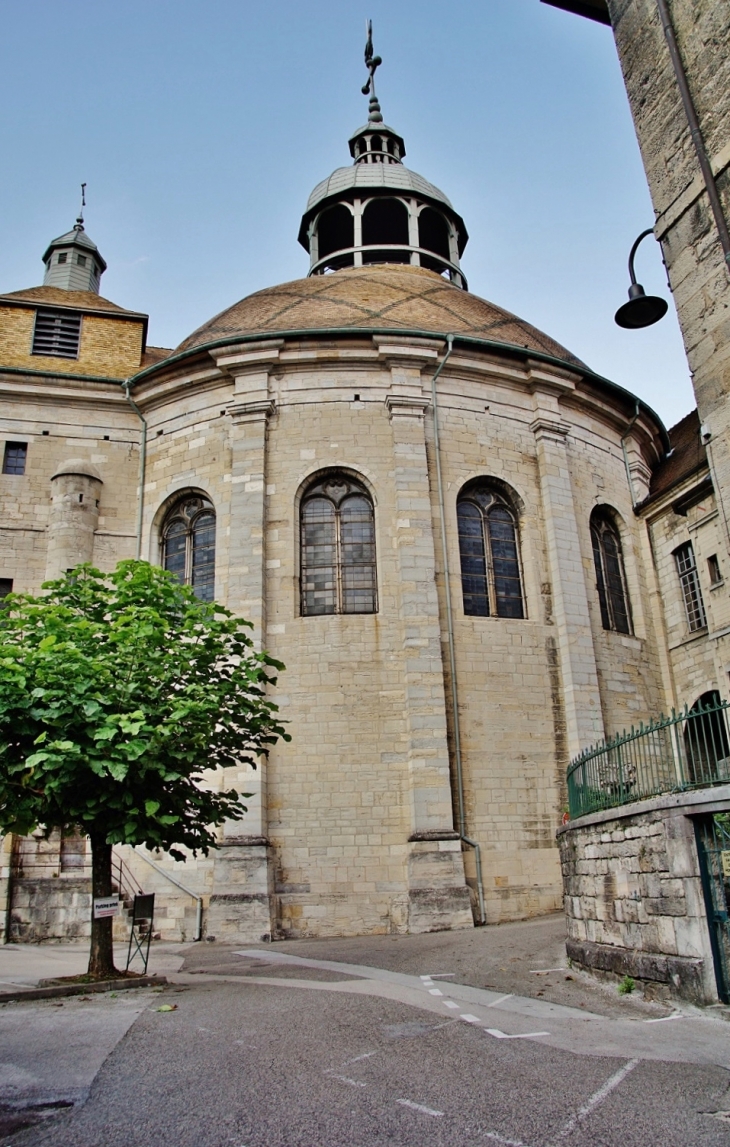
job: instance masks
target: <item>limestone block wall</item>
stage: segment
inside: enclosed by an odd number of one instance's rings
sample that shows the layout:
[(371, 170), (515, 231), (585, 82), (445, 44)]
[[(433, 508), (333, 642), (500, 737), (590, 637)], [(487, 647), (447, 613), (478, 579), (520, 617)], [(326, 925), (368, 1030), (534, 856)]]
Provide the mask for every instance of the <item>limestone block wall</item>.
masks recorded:
[(717, 1002), (717, 987), (699, 867), (692, 816), (730, 808), (730, 788), (724, 787), (662, 797), (579, 818), (559, 831), (568, 939), (565, 946), (569, 957), (583, 968), (611, 978), (629, 976), (643, 983), (646, 993), (675, 995), (699, 1003)]

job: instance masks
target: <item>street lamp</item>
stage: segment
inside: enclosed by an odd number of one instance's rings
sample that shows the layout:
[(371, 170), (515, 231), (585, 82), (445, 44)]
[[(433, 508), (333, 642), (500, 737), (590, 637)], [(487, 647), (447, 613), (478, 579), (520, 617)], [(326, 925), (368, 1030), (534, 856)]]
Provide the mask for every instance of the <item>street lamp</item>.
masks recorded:
[(634, 267), (634, 260), (638, 247), (642, 240), (653, 233), (653, 229), (647, 229), (641, 233), (632, 246), (628, 263), (631, 282), (629, 289), (629, 301), (621, 306), (615, 314), (615, 323), (625, 329), (638, 329), (650, 326), (662, 319), (668, 310), (668, 303), (662, 297), (646, 295), (643, 286), (637, 282)]

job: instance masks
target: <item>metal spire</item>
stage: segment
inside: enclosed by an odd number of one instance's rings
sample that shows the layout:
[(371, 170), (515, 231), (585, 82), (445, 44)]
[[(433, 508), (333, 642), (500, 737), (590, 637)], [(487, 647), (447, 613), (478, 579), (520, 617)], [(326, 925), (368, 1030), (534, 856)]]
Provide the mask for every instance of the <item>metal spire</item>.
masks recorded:
[(86, 184), (85, 182), (81, 184), (81, 206), (75, 223), (74, 230), (80, 231), (84, 231), (84, 223), (83, 212), (86, 205), (85, 194)]
[(370, 94), (368, 122), (375, 123), (383, 123), (383, 118), (379, 103), (376, 96), (374, 80), (375, 72), (382, 62), (382, 58), (374, 54), (372, 35), (372, 20), (368, 20), (366, 25), (367, 31), (367, 40), (364, 53), (365, 63), (369, 73), (368, 80), (361, 90), (364, 95)]

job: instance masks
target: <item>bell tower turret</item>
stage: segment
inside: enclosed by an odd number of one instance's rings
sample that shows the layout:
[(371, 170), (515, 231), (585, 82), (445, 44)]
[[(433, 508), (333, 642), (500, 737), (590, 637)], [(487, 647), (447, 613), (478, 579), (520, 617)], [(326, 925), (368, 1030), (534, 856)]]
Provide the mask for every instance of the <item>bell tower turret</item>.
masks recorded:
[(83, 291), (99, 294), (100, 279), (107, 266), (97, 247), (85, 232), (84, 226), (83, 209), (85, 205), (85, 184), (82, 184), (82, 202), (80, 211), (72, 230), (53, 240), (44, 253), (43, 260), (46, 268), (43, 285), (55, 287), (67, 290)]

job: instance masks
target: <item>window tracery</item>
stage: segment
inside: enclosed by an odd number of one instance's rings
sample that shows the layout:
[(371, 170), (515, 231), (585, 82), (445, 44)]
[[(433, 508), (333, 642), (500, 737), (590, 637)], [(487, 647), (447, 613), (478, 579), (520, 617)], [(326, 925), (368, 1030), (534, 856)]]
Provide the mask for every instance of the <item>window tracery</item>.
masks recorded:
[(606, 513), (595, 510), (591, 517), (591, 535), (598, 594), (603, 628), (625, 634), (633, 633), (630, 605), (626, 580), (620, 536), (616, 525)]
[(163, 567), (174, 574), (184, 584), (191, 585), (196, 595), (203, 601), (209, 602), (214, 599), (215, 573), (216, 516), (214, 508), (209, 499), (202, 495), (191, 495), (183, 498), (174, 505), (165, 518), (161, 535)]
[(308, 487), (301, 504), (300, 517), (301, 563), (301, 615), (373, 613), (377, 611), (377, 586), (375, 556), (374, 512), (372, 502), (364, 486), (348, 475), (336, 473), (318, 479)]
[(480, 482), (469, 487), (460, 495), (457, 505), (464, 613), (470, 616), (492, 616), (522, 619), (525, 615), (520, 564), (517, 520), (513, 509), (505, 497), (488, 482)]

